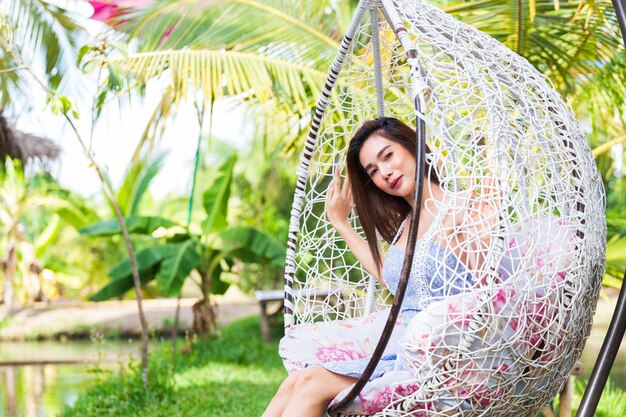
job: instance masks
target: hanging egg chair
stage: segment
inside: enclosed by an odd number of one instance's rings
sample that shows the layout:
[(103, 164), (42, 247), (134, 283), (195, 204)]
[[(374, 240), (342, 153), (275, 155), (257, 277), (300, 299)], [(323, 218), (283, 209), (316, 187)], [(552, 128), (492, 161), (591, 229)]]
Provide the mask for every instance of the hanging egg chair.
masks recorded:
[[(379, 334), (373, 334), (374, 343), (358, 355), (370, 361), (358, 382), (331, 402), (328, 415), (425, 416), (533, 416), (558, 393), (569, 376), (589, 334), (603, 274), (605, 246), (604, 190), (581, 128), (550, 82), (526, 61), (495, 40), (421, 0), (361, 0), (338, 52), (316, 109), (300, 165), (290, 225), (285, 282), (285, 316), (286, 336), (328, 323), (346, 322), (367, 316), (384, 317)], [(416, 129), (416, 178), (415, 207), (423, 207), (412, 212), (407, 246), (397, 289), (384, 289), (362, 269), (326, 218), (325, 203), (328, 184), (337, 170), (344, 177), (347, 143), (363, 122), (383, 116), (396, 118)], [(495, 212), (488, 239), (475, 236), (471, 217), (452, 224), (447, 219), (477, 201), (485, 201)], [(389, 343), (400, 345), (396, 358), (403, 366), (390, 371), (374, 387), (370, 378)], [(405, 323), (403, 337), (393, 338), (405, 292), (411, 297), (421, 293), (420, 312)], [(435, 290), (433, 276), (472, 275), (474, 285), (461, 291)], [(421, 202), (424, 187), (431, 187), (434, 176), (446, 197), (439, 201)], [(433, 222), (417, 240), (417, 226), (422, 215), (431, 215)], [(362, 231), (356, 211), (349, 218), (356, 231)], [(380, 247), (383, 254), (393, 246), (381, 239)], [(296, 361), (287, 364), (289, 371), (305, 365)], [(430, 288), (411, 288), (416, 279)]]

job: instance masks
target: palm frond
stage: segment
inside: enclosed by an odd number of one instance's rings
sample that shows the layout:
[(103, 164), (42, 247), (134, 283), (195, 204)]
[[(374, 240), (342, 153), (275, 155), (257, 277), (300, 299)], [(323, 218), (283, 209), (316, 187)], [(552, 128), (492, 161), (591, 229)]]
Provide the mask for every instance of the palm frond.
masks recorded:
[(532, 2), (525, 0), (520, 0), (513, 2), (504, 2), (497, 0), (477, 0), (453, 3), (444, 2), (443, 9), (465, 22), (489, 34), (528, 59), (539, 70), (550, 77), (557, 87), (563, 92), (573, 93), (580, 82), (580, 76), (590, 78), (622, 48), (619, 36), (615, 36), (616, 18), (610, 1), (602, 0), (592, 2), (574, 0), (559, 2), (557, 8), (554, 1), (546, 0)]
[(0, 48), (0, 107), (6, 107), (11, 104), (11, 99), (15, 97), (17, 92), (24, 88), (22, 84), (21, 71), (13, 69), (19, 68), (14, 60)]
[(199, 95), (208, 100), (228, 96), (263, 103), (274, 100), (278, 92), (293, 102), (297, 111), (303, 112), (310, 107), (312, 97), (318, 96), (327, 75), (323, 72), (307, 66), (270, 57), (244, 52), (217, 50), (186, 50), (178, 51), (170, 50), (131, 54), (127, 58), (121, 57), (110, 60), (133, 77), (145, 81), (157, 77), (167, 77), (172, 85), (173, 102), (179, 102), (186, 97)]
[(605, 153), (609, 151), (613, 147), (622, 143), (626, 142), (626, 136), (622, 136), (613, 139), (597, 147), (592, 150), (593, 155), (596, 157)]
[(145, 10), (130, 10), (118, 18), (123, 21), (118, 28), (128, 33), (130, 39), (140, 39), (140, 52), (169, 49), (220, 49), (254, 53), (311, 65), (317, 68), (326, 68), (330, 63), (338, 47), (342, 34), (337, 28), (335, 17), (326, 13), (322, 2), (266, 0), (246, 0), (220, 1), (208, 8), (204, 2), (193, 2), (182, 0), (172, 2), (160, 0)]
[[(82, 26), (78, 24), (77, 17), (72, 15), (69, 11), (47, 1), (43, 0), (6, 0), (0, 3), (0, 13), (5, 15), (13, 32), (12, 47), (17, 49), (28, 63), (41, 63), (41, 69), (44, 78), (52, 89), (63, 88), (71, 89), (77, 86), (76, 91), (81, 91), (79, 79), (79, 72), (75, 64), (78, 47), (84, 42), (86, 32)], [(26, 86), (20, 82), (21, 73), (15, 75), (14, 79), (10, 85), (0, 81), (0, 94), (5, 105), (10, 103), (4, 99), (11, 95), (15, 102), (18, 96), (14, 93), (18, 91), (24, 96), (29, 96)], [(4, 62), (7, 56), (2, 56), (0, 50), (0, 68), (7, 67)]]

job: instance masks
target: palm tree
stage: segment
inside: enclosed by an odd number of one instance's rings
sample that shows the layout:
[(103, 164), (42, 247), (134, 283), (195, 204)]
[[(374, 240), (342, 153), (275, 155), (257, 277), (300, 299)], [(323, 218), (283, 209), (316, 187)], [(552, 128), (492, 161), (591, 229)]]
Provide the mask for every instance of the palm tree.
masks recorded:
[[(265, 130), (267, 136), (279, 137), (291, 149), (297, 148), (304, 132), (296, 128), (304, 124), (324, 81), (325, 75), (357, 1), (317, 2), (266, 0), (202, 1), (175, 0), (145, 0), (141, 8), (117, 8), (110, 13), (108, 22), (128, 41), (137, 41), (137, 46), (132, 52), (111, 47), (95, 59), (110, 70), (104, 87), (117, 92), (144, 88), (148, 80), (158, 78), (166, 81), (167, 86), (150, 122), (154, 126), (166, 123), (180, 103), (198, 100), (210, 104), (222, 97), (233, 98), (262, 117), (253, 119), (259, 129)], [(626, 69), (614, 11), (610, 1), (548, 0), (538, 1), (520, 0), (509, 2), (497, 0), (438, 0), (438, 4), (447, 12), (489, 34), (528, 59), (533, 65), (550, 78), (557, 88), (576, 108), (579, 118), (590, 120), (592, 147), (606, 143), (605, 113), (622, 113), (621, 91), (626, 84)], [(145, 135), (138, 148), (156, 138)], [(287, 125), (289, 134), (279, 130)], [(626, 136), (621, 128), (616, 136)]]

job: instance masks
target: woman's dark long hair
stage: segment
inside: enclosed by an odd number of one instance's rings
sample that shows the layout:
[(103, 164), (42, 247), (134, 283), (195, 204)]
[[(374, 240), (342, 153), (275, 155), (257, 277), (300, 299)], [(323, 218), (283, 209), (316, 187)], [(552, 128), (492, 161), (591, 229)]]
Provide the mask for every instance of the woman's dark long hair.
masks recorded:
[[(390, 195), (377, 187), (361, 164), (359, 156), (360, 151), (367, 139), (376, 134), (401, 145), (413, 155), (416, 148), (416, 131), (397, 119), (388, 117), (383, 117), (364, 122), (350, 142), (347, 153), (347, 168), (348, 176), (352, 186), (352, 192), (358, 216), (366, 237), (370, 251), (374, 259), (377, 269), (380, 274), (381, 256), (379, 249), (377, 231), (384, 240), (391, 243), (403, 219), (407, 216), (411, 209), (409, 203), (402, 197)], [(429, 180), (439, 185), (439, 180), (434, 170), (426, 163), (426, 172)], [(426, 153), (430, 152), (427, 146)]]

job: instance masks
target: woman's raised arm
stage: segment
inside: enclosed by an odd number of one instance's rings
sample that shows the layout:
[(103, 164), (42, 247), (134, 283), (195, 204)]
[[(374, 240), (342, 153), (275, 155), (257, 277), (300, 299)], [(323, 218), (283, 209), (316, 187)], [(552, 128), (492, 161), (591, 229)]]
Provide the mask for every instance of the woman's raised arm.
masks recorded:
[(348, 220), (348, 216), (354, 205), (352, 194), (350, 181), (347, 177), (342, 185), (338, 169), (329, 185), (327, 193), (326, 206), (326, 210), (329, 221), (346, 242), (350, 250), (365, 270), (383, 284), (383, 280), (376, 265), (367, 243), (353, 228)]

